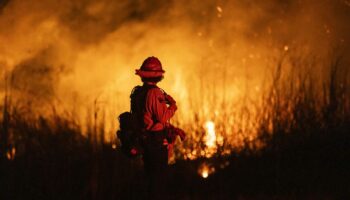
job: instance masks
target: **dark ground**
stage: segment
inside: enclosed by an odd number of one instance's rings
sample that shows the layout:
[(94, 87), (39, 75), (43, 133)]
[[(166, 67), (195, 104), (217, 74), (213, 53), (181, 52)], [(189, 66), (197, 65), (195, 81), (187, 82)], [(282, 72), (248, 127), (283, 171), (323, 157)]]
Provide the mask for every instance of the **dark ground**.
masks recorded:
[[(322, 135), (314, 136), (301, 140), (292, 135), (281, 138), (278, 144), (284, 144), (283, 140), (289, 140), (288, 145), (271, 145), (257, 153), (250, 151), (241, 152), (227, 157), (216, 157), (209, 159), (200, 159), (192, 161), (179, 161), (175, 164), (170, 166), (168, 181), (168, 190), (166, 199), (348, 199), (350, 195), (350, 137), (346, 130), (341, 131), (337, 130), (337, 134), (326, 133)], [(30, 145), (30, 150), (16, 156), (12, 161), (3, 157), (1, 161), (1, 199), (7, 200), (24, 199), (144, 199), (146, 191), (142, 168), (140, 159), (131, 160), (123, 155), (119, 150), (114, 150), (108, 145), (100, 145), (95, 148), (84, 138), (46, 134), (26, 144), (26, 150)], [(206, 179), (198, 175), (198, 166), (204, 162), (217, 166), (226, 161), (231, 162), (225, 169), (218, 169)]]

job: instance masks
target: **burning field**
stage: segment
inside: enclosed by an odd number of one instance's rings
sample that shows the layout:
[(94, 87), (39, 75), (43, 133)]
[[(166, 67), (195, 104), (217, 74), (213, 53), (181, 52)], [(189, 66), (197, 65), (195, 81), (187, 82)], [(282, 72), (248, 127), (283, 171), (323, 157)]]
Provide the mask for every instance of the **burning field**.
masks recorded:
[(128, 159), (120, 153), (120, 143), (115, 134), (119, 126), (116, 116), (130, 109), (130, 93), (133, 87), (142, 84), (135, 71), (147, 56), (158, 56), (166, 72), (160, 86), (177, 100), (178, 109), (172, 123), (185, 130), (187, 137), (183, 142), (177, 141), (170, 163), (169, 186), (169, 199), (343, 199), (350, 195), (350, 134), (350, 92), (349, 88), (350, 68), (350, 2), (346, 0), (285, 0), (235, 0), (195, 1), (127, 0), (122, 1), (102, 0), (57, 1), (49, 0), (0, 0), (0, 143), (1, 162), (0, 199), (143, 199), (145, 193), (141, 159)]

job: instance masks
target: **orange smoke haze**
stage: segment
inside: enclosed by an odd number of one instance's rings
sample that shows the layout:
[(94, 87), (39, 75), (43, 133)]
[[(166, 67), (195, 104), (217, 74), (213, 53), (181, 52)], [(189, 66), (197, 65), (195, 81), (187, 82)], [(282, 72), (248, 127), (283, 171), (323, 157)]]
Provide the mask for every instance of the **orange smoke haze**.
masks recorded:
[[(14, 104), (26, 105), (35, 113), (46, 114), (52, 112), (52, 106), (59, 112), (66, 113), (82, 124), (86, 123), (89, 114), (98, 112), (105, 121), (105, 127), (107, 131), (106, 140), (111, 140), (118, 125), (116, 119), (118, 113), (129, 110), (129, 95), (132, 88), (141, 82), (134, 73), (145, 58), (152, 55), (159, 57), (166, 71), (165, 78), (159, 85), (178, 101), (179, 108), (175, 121), (183, 125), (195, 122), (201, 124), (205, 133), (205, 122), (222, 120), (226, 123), (239, 123), (249, 127), (254, 127), (255, 108), (250, 110), (250, 119), (246, 119), (240, 114), (240, 109), (251, 104), (259, 105), (259, 100), (264, 91), (264, 86), (269, 83), (269, 74), (275, 64), (274, 59), (288, 55), (311, 55), (318, 63), (313, 71), (321, 74), (321, 63), (328, 63), (331, 50), (336, 48), (348, 53), (350, 41), (350, 11), (349, 2), (344, 0), (303, 0), (231, 1), (227, 0), (207, 1), (172, 1), (150, 0), (121, 1), (103, 0), (99, 1), (85, 0), (74, 1), (66, 0), (58, 1), (48, 0), (34, 1), (6, 0), (0, 2), (0, 73), (2, 81), (0, 83), (0, 94), (4, 95), (4, 91), (8, 87)], [(224, 129), (220, 126), (213, 125), (217, 134), (224, 132), (231, 134), (237, 131), (235, 127)], [(252, 138), (248, 135), (238, 135), (234, 140), (244, 141), (239, 137)], [(254, 130), (239, 130), (253, 134)]]

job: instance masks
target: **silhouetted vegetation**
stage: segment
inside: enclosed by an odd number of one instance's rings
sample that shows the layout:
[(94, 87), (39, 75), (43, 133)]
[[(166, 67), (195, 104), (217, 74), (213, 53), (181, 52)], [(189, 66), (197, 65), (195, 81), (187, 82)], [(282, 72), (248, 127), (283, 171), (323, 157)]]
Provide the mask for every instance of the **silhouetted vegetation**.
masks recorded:
[[(283, 59), (279, 60), (272, 77), (272, 81), (262, 99), (263, 105), (258, 116), (258, 138), (251, 141), (246, 141), (244, 148), (224, 156), (218, 153), (211, 158), (200, 158), (193, 160), (179, 160), (171, 166), (168, 180), (169, 196), (164, 199), (230, 199), (234, 198), (249, 199), (320, 199), (344, 198), (350, 195), (350, 102), (348, 72), (348, 66), (344, 66), (338, 57), (325, 69), (324, 77), (317, 77), (312, 73), (313, 65), (298, 58), (289, 57), (291, 65), (290, 71), (283, 70)], [(83, 135), (79, 124), (72, 119), (54, 114), (49, 117), (32, 116), (11, 103), (7, 92), (1, 107), (2, 111), (0, 135), (1, 139), (1, 156), (0, 199), (143, 199), (146, 195), (141, 159), (130, 160), (111, 144), (97, 138), (105, 131), (94, 124), (87, 128), (88, 133)], [(217, 171), (205, 179), (198, 175), (198, 168), (203, 162), (213, 164)], [(260, 148), (255, 147), (257, 142), (264, 143)], [(192, 148), (187, 142), (182, 147)], [(230, 164), (220, 167), (224, 163)]]

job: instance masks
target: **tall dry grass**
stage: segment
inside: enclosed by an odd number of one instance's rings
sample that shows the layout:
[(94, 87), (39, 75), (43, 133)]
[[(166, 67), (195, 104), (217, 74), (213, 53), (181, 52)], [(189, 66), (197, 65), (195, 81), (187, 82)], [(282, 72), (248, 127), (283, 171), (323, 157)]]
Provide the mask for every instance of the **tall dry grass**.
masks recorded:
[[(222, 183), (227, 182), (241, 191), (272, 191), (273, 193), (295, 191), (311, 183), (320, 190), (328, 186), (327, 180), (339, 182), (342, 193), (349, 188), (347, 167), (350, 156), (350, 137), (348, 133), (350, 129), (350, 104), (348, 67), (342, 63), (341, 57), (334, 57), (332, 62), (321, 67), (323, 73), (314, 73), (315, 66), (320, 64), (316, 60), (299, 56), (282, 56), (266, 79), (262, 97), (254, 101), (248, 95), (243, 99), (247, 104), (239, 104), (223, 99), (219, 101), (213, 91), (208, 93), (209, 104), (207, 109), (220, 112), (209, 112), (212, 116), (200, 109), (193, 115), (193, 121), (189, 124), (182, 123), (181, 119), (174, 120), (174, 123), (184, 128), (188, 134), (187, 140), (177, 145), (176, 152), (177, 158), (183, 159), (192, 158), (196, 161), (180, 161), (173, 169), (178, 169), (176, 173), (189, 178), (172, 177), (173, 181), (182, 182), (175, 187), (180, 194), (172, 194), (199, 198), (207, 195), (207, 185), (199, 181), (193, 169), (209, 153), (213, 160), (225, 156), (233, 165), (223, 170), (208, 183), (219, 186), (222, 191), (229, 199), (231, 187)], [(105, 115), (98, 109), (97, 105), (88, 112), (88, 127), (82, 127), (74, 118), (56, 113), (54, 107), (50, 116), (31, 115), (28, 111), (11, 100), (10, 86), (6, 86), (5, 96), (1, 105), (2, 110), (0, 135), (1, 139), (1, 171), (3, 175), (0, 184), (2, 199), (21, 199), (25, 198), (46, 199), (96, 199), (143, 198), (145, 193), (140, 160), (129, 160), (125, 157), (109, 143), (104, 142), (104, 127)], [(217, 139), (215, 149), (209, 150), (205, 142), (206, 131), (204, 125), (207, 119), (214, 121)], [(196, 183), (196, 191), (190, 194), (181, 184), (186, 187)], [(226, 179), (227, 175), (234, 175), (236, 180)], [(87, 134), (82, 134), (82, 129), (86, 130)], [(263, 187), (259, 184), (271, 184)], [(218, 140), (220, 136), (224, 140)]]
[[(203, 98), (212, 102), (205, 108), (211, 112), (206, 112), (199, 108), (197, 113), (193, 113), (193, 120), (188, 124), (182, 124), (189, 136), (188, 140), (179, 145), (179, 157), (191, 158), (205, 157), (202, 151), (205, 147), (205, 140), (206, 132), (204, 124), (209, 118), (216, 124), (217, 150), (215, 154), (220, 155), (238, 153), (242, 151), (257, 152), (264, 149), (269, 149), (273, 145), (283, 146), (285, 141), (275, 141), (279, 138), (295, 137), (301, 140), (311, 137), (329, 137), (323, 134), (344, 134), (348, 128), (350, 107), (349, 79), (348, 66), (343, 63), (341, 56), (337, 56), (329, 63), (321, 63), (311, 56), (293, 55), (283, 55), (274, 61), (275, 65), (269, 69), (262, 87), (261, 95), (253, 98), (247, 95), (237, 101), (229, 102), (223, 98), (219, 99), (214, 90), (203, 90)], [(220, 142), (219, 137), (225, 138)], [(182, 123), (176, 121), (177, 125)]]

